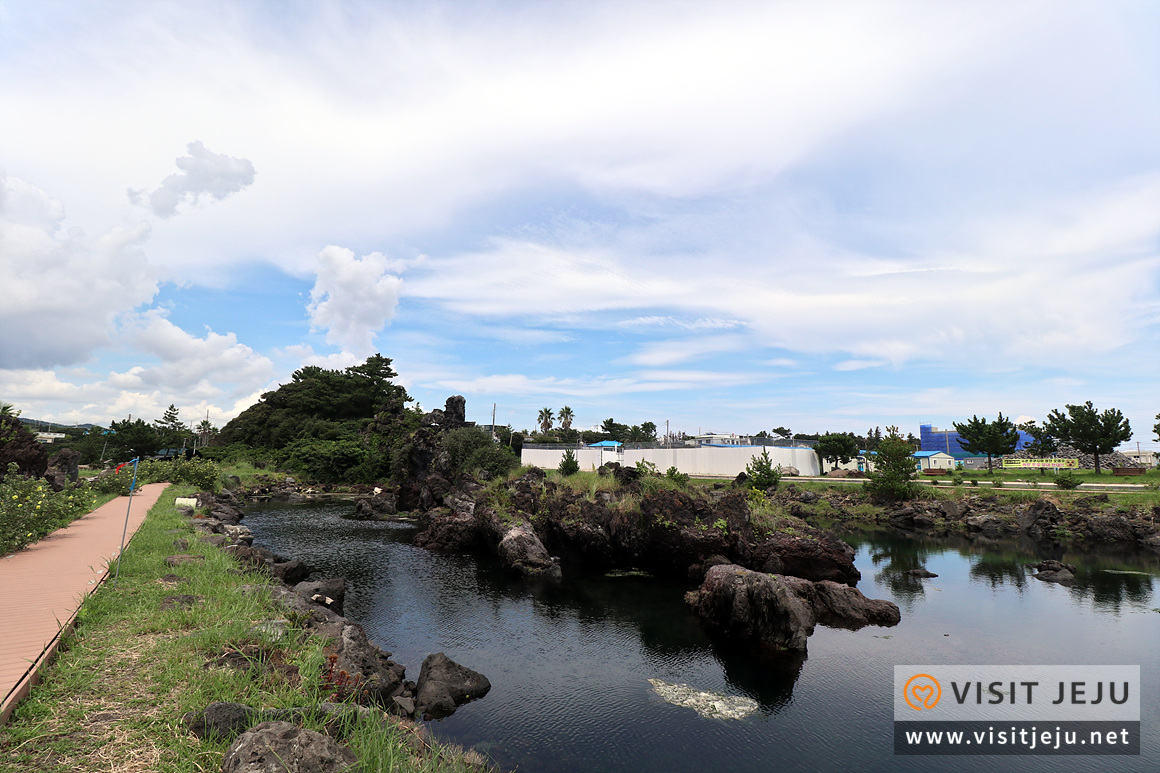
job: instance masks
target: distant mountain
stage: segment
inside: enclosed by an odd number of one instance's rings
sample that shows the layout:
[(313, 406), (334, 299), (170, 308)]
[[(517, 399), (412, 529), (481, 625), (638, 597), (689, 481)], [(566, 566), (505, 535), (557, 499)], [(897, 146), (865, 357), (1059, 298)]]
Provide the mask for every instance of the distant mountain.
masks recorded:
[(53, 422), (26, 418), (22, 416), (18, 420), (32, 429), (43, 431), (49, 431), (75, 428), (88, 429), (95, 425), (91, 423), (84, 423), (72, 425), (67, 425)]

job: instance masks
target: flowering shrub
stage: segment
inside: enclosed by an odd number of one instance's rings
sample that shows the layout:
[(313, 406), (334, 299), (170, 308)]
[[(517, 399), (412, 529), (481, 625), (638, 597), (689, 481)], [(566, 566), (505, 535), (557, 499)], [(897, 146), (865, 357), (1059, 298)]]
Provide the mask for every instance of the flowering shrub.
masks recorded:
[(60, 492), (54, 492), (44, 480), (22, 477), (13, 462), (0, 485), (0, 555), (5, 555), (20, 549), (32, 543), (90, 511), (96, 502), (92, 492), (84, 488), (67, 488)]
[[(146, 483), (165, 482), (187, 484), (194, 486), (201, 490), (216, 490), (221, 473), (221, 467), (210, 461), (196, 458), (189, 460), (180, 459), (172, 461), (148, 460), (139, 463), (136, 471), (138, 488)], [(115, 493), (123, 496), (129, 494), (134, 474), (134, 466), (130, 463), (125, 463), (117, 471), (103, 474), (93, 481), (93, 486), (102, 493)]]

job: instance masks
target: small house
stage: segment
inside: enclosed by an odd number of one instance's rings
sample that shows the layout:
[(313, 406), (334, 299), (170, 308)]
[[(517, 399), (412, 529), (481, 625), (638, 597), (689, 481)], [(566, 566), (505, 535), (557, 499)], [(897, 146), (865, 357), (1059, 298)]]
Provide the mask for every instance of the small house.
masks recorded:
[(955, 469), (956, 461), (954, 457), (944, 451), (919, 451), (912, 455), (916, 462), (916, 467), (919, 471), (936, 470), (951, 470)]

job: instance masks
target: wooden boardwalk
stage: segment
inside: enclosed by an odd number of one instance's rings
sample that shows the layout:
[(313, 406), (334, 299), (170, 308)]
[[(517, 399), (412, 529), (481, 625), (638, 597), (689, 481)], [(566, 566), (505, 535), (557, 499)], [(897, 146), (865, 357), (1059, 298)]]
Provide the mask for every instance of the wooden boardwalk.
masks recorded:
[(158, 483), (142, 486), (133, 496), (131, 510), (127, 496), (115, 499), (25, 549), (0, 559), (0, 695), (4, 695), (0, 708), (0, 725), (5, 723), (18, 702), (27, 696), (43, 668), (57, 651), (63, 629), (71, 629), (80, 605), (106, 578), (109, 562), (117, 557), (127, 510), (129, 514), (127, 541), (137, 530), (168, 484)]

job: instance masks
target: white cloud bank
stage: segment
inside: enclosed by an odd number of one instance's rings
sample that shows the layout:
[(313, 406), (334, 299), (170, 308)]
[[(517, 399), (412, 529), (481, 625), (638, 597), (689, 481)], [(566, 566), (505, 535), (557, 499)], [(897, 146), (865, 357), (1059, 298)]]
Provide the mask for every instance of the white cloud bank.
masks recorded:
[(135, 204), (145, 204), (157, 216), (165, 218), (175, 215), (179, 204), (186, 202), (195, 205), (203, 195), (220, 201), (252, 184), (255, 177), (255, 167), (249, 160), (215, 153), (209, 150), (198, 140), (187, 145), (188, 156), (176, 158), (176, 164), (182, 172), (167, 177), (157, 189), (145, 196), (142, 191), (129, 190), (129, 199)]
[(405, 267), (402, 261), (393, 260), (377, 252), (358, 258), (350, 249), (329, 245), (319, 253), (316, 279), (307, 308), (312, 329), (325, 331), (327, 342), (340, 347), (360, 360), (375, 352), (374, 337), (394, 315), (403, 281), (397, 274)]
[(146, 224), (114, 228), (95, 238), (74, 228), (62, 233), (64, 206), (34, 186), (19, 179), (0, 175), (0, 276), (2, 280), (0, 311), (0, 368), (46, 368), (75, 364), (88, 358), (95, 349), (109, 344), (119, 316), (152, 299), (158, 290), (142, 248), (151, 231)]

